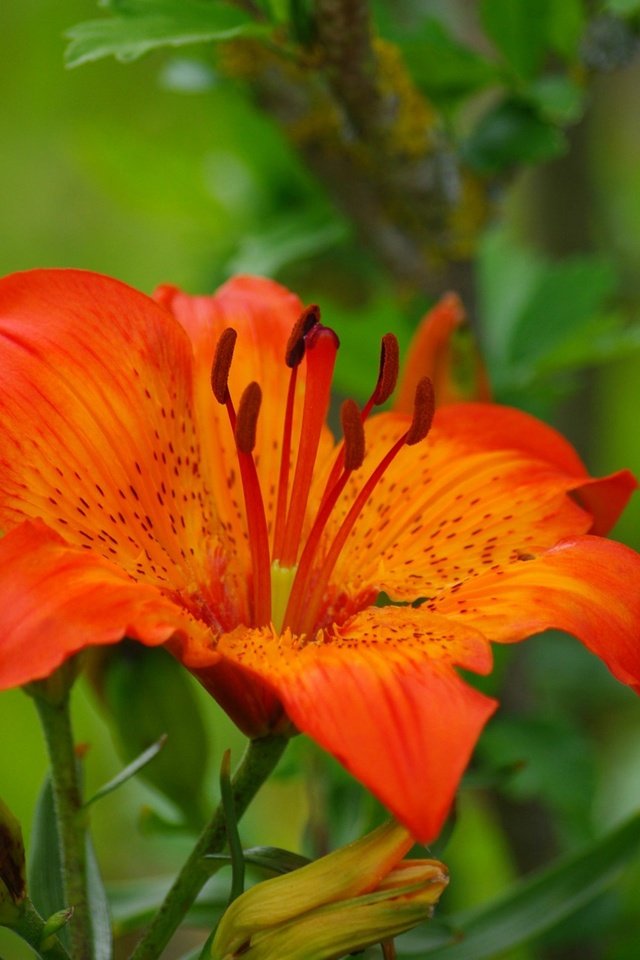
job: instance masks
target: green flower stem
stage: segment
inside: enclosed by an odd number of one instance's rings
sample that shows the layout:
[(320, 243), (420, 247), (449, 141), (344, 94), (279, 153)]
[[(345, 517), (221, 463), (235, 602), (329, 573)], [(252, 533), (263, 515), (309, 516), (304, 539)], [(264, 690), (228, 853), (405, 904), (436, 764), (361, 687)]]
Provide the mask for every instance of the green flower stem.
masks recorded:
[(30, 901), (26, 900), (22, 905), (20, 918), (12, 926), (13, 931), (30, 945), (38, 955), (46, 960), (70, 960), (69, 955), (64, 947), (55, 936), (46, 937), (45, 922)]
[[(211, 869), (204, 858), (206, 854), (221, 852), (227, 842), (224, 810), (221, 803), (202, 833), (146, 933), (132, 954), (130, 960), (157, 960), (211, 874)], [(286, 746), (288, 738), (278, 735), (272, 735), (250, 741), (231, 784), (237, 819), (241, 817), (261, 786), (274, 769)]]
[(59, 838), (65, 906), (73, 907), (74, 913), (69, 925), (70, 951), (73, 960), (87, 960), (93, 955), (91, 926), (87, 897), (86, 856), (86, 813), (83, 808), (77, 770), (77, 758), (75, 752), (71, 724), (69, 691), (59, 697), (49, 697), (36, 694), (33, 684), (32, 694), (36, 704), (45, 736), (50, 764), (54, 801)]

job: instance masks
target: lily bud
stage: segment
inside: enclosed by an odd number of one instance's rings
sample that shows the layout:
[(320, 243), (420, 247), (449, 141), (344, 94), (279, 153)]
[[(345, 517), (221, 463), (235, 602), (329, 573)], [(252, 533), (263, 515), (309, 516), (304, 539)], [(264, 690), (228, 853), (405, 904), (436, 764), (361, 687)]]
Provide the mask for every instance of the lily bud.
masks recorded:
[(413, 844), (412, 836), (396, 822), (389, 822), (369, 835), (298, 870), (255, 886), (233, 902), (221, 920), (212, 945), (212, 960), (319, 960), (327, 960), (395, 936), (429, 917), (433, 906), (449, 880), (444, 864), (431, 860), (402, 861), (402, 857)]
[(26, 896), (25, 873), (25, 856), (21, 828), (19, 822), (4, 803), (0, 799), (0, 925), (11, 926), (21, 917), (21, 906)]

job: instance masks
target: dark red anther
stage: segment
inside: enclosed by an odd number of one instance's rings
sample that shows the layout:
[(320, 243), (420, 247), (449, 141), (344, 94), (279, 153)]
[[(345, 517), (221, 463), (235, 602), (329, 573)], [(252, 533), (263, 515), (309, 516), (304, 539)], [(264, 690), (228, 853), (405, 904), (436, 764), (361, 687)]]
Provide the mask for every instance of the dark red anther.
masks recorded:
[(315, 304), (307, 307), (302, 313), (294, 325), (288, 340), (285, 355), (285, 361), (288, 367), (293, 368), (299, 365), (304, 357), (305, 349), (305, 338), (310, 331), (320, 322), (320, 308)]
[(340, 413), (344, 438), (344, 470), (349, 471), (358, 469), (363, 463), (365, 452), (365, 435), (359, 408), (355, 401), (347, 398), (342, 405)]
[(211, 383), (213, 394), (220, 404), (225, 404), (229, 398), (228, 379), (238, 333), (232, 328), (227, 328), (222, 333), (217, 344), (212, 366)]
[(372, 397), (375, 406), (385, 403), (394, 391), (396, 386), (399, 370), (399, 347), (397, 339), (393, 333), (384, 334), (381, 342), (380, 365), (377, 384)]
[(250, 454), (255, 448), (257, 423), (262, 399), (262, 392), (258, 383), (252, 381), (245, 389), (240, 399), (235, 430), (235, 438), (238, 449), (241, 453)]
[(404, 440), (407, 445), (414, 445), (426, 437), (432, 425), (435, 409), (435, 398), (433, 384), (429, 377), (423, 377), (418, 383), (416, 387), (412, 422)]

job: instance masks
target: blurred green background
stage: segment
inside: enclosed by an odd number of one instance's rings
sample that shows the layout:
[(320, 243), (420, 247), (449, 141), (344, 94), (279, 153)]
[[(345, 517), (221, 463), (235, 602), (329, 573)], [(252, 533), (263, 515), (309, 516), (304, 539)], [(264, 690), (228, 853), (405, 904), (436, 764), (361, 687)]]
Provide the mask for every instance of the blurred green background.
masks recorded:
[[(393, 328), (404, 346), (427, 303), (414, 292), (399, 287), (356, 240), (349, 222), (337, 212), (272, 122), (254, 107), (240, 85), (223, 80), (205, 46), (156, 52), (128, 65), (108, 59), (72, 70), (63, 68), (64, 32), (75, 23), (98, 15), (93, 0), (3, 0), (0, 63), (2, 121), (0, 268), (3, 273), (39, 266), (75, 266), (108, 273), (149, 292), (160, 282), (173, 282), (192, 292), (208, 292), (234, 271), (265, 272), (293, 286), (306, 301), (318, 301), (344, 341), (337, 386), (360, 397), (377, 362), (379, 332)], [(640, 474), (640, 357), (637, 334), (620, 333), (617, 322), (637, 323), (640, 267), (640, 65), (632, 61), (626, 68), (598, 75), (590, 89), (586, 118), (569, 131), (567, 155), (518, 174), (507, 187), (479, 248), (476, 321), (483, 331), (493, 381), (500, 396), (553, 418), (573, 438), (592, 470), (603, 473), (627, 465)], [(522, 866), (506, 834), (525, 826), (541, 853), (573, 850), (638, 809), (640, 798), (640, 710), (635, 696), (609, 678), (604, 667), (568, 638), (549, 635), (501, 655), (492, 690), (504, 685), (505, 711), (492, 722), (478, 752), (475, 780), (463, 791), (456, 828), (443, 856), (453, 872), (446, 909), (466, 908), (503, 890)], [(281, 777), (269, 785), (242, 827), (243, 840), (300, 849), (319, 776), (329, 778), (338, 842), (351, 834), (369, 812), (343, 814), (358, 792), (312, 751), (299, 744)], [(137, 828), (142, 805), (167, 813), (158, 796), (136, 781), (96, 806), (93, 818), (98, 855), (108, 881), (172, 871), (189, 848), (186, 838)], [(511, 960), (544, 957), (590, 960), (636, 960), (640, 941), (639, 863), (603, 899), (549, 937), (549, 942), (508, 954)], [(27, 834), (46, 764), (34, 708), (23, 692), (0, 695), (0, 795), (21, 818)], [(91, 745), (84, 762), (89, 793), (120, 768), (111, 735), (82, 684), (76, 698), (78, 740)], [(206, 793), (213, 799), (220, 756), (229, 744), (238, 757), (242, 737), (193, 684), (212, 747), (206, 762)], [(601, 343), (597, 364), (581, 369), (589, 353), (580, 338), (554, 339), (563, 322), (574, 324), (572, 311), (557, 308), (567, 303)], [(473, 4), (424, 3), (413, 6), (458, 23), (463, 34), (474, 37)], [(640, 548), (640, 508), (636, 501), (620, 525), (619, 537)], [(30, 955), (10, 935), (0, 932), (0, 958), (18, 960)], [(520, 339), (505, 357), (505, 344), (517, 321)], [(314, 837), (314, 809), (305, 849)]]

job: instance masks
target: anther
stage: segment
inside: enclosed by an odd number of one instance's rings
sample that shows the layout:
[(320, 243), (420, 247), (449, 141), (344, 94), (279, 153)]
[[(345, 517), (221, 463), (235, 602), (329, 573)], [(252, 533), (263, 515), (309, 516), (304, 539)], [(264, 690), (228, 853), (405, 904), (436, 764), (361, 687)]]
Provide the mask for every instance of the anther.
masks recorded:
[(342, 405), (340, 413), (344, 438), (344, 470), (349, 471), (358, 469), (363, 463), (365, 452), (365, 436), (360, 411), (355, 401), (347, 398)]
[(255, 447), (257, 422), (261, 404), (262, 396), (261, 388), (257, 382), (251, 382), (245, 389), (240, 399), (235, 430), (235, 438), (238, 449), (241, 453), (250, 454)]
[(414, 445), (426, 437), (431, 427), (435, 410), (435, 400), (433, 384), (429, 377), (423, 377), (418, 383), (416, 387), (412, 422), (404, 440), (407, 445)]
[(238, 333), (232, 328), (227, 328), (222, 333), (217, 344), (212, 366), (211, 379), (212, 392), (220, 404), (226, 404), (229, 394), (228, 389), (228, 379)]
[(285, 361), (288, 367), (293, 368), (299, 365), (304, 357), (305, 349), (305, 337), (320, 321), (320, 308), (316, 305), (309, 305), (302, 313), (294, 325), (287, 343), (285, 355)]
[(380, 364), (377, 384), (372, 397), (373, 403), (377, 406), (385, 403), (395, 389), (399, 371), (399, 346), (396, 336), (391, 333), (383, 335), (381, 343)]

